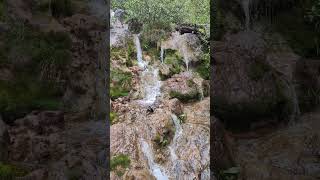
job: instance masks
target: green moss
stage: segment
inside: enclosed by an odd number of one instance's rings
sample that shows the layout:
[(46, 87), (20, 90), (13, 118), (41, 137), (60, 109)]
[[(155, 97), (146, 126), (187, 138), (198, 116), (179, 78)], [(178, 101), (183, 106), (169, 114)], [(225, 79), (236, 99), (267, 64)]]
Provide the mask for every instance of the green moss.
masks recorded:
[(170, 98), (176, 98), (180, 100), (180, 101), (184, 103), (196, 101), (200, 99), (201, 98), (201, 94), (196, 90), (194, 90), (188, 93), (184, 94), (183, 94), (179, 92), (175, 91), (170, 91), (169, 96), (170, 94)]
[(55, 84), (44, 82), (31, 78), (18, 78), (12, 82), (0, 81), (0, 111), (4, 119), (9, 123), (15, 119), (23, 116), (27, 113), (35, 109), (40, 110), (56, 110), (62, 108), (62, 102), (61, 97), (63, 93), (61, 89)]
[(0, 179), (14, 179), (18, 177), (22, 177), (28, 174), (28, 171), (22, 168), (12, 164), (7, 164), (0, 162)]
[(217, 178), (220, 180), (237, 180), (239, 176), (240, 172), (240, 168), (238, 167), (234, 167), (224, 170), (218, 170), (217, 173)]
[(124, 170), (130, 166), (131, 161), (128, 155), (127, 155), (122, 154), (118, 155), (112, 158), (110, 163), (111, 171), (115, 171), (115, 172), (118, 176), (122, 176), (124, 174)]
[(153, 140), (155, 143), (156, 147), (162, 149), (166, 147), (170, 144), (174, 136), (175, 130), (175, 128), (171, 125), (173, 124), (169, 122), (165, 125), (164, 130), (162, 133), (157, 133), (157, 134)]
[(208, 80), (210, 79), (210, 53), (208, 52), (206, 53), (204, 53), (200, 58), (200, 63), (201, 64), (197, 65), (196, 70), (203, 79)]
[(117, 119), (117, 114), (114, 112), (110, 112), (110, 117), (111, 125), (115, 124)]
[(131, 89), (131, 83), (132, 77), (131, 73), (127, 72), (123, 72), (118, 69), (113, 69), (115, 70), (111, 70), (111, 76), (110, 95), (113, 100), (114, 99), (124, 96), (127, 96)]

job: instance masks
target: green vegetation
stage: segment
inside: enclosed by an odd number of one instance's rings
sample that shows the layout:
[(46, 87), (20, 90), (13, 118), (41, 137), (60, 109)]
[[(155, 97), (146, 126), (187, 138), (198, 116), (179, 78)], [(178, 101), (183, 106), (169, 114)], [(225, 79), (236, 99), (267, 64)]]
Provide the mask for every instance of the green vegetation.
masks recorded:
[(134, 20), (143, 24), (143, 34), (149, 37), (157, 37), (158, 40), (166, 36), (168, 32), (172, 29), (172, 24), (188, 23), (197, 24), (209, 24), (209, 11), (210, 5), (209, 0), (201, 0), (200, 1), (191, 0), (184, 1), (176, 0), (127, 0), (113, 0), (112, 3), (112, 9), (120, 8), (125, 10), (127, 15), (126, 19), (129, 21)]
[(122, 72), (122, 71), (118, 69), (114, 69), (112, 70), (111, 71), (111, 78), (110, 93), (111, 99), (115, 99), (123, 96), (127, 96), (131, 89), (131, 84), (132, 76), (130, 72)]
[(18, 177), (22, 177), (28, 174), (28, 171), (22, 168), (15, 165), (4, 163), (0, 162), (0, 179), (14, 179)]
[(200, 64), (197, 66), (196, 70), (203, 79), (209, 80), (210, 78), (210, 53), (208, 52), (209, 53), (205, 53), (201, 56), (200, 60)]
[(164, 131), (160, 133), (157, 133), (157, 134), (153, 141), (154, 141), (157, 147), (161, 149), (167, 147), (165, 146), (169, 145), (174, 135), (175, 131), (174, 126), (173, 128), (172, 123), (167, 123), (164, 128)]
[(175, 74), (179, 74), (179, 73), (184, 71), (183, 65), (184, 65), (183, 59), (181, 55), (175, 50), (173, 50), (167, 49), (165, 54), (164, 63), (168, 65), (169, 67), (169, 74), (162, 74), (159, 70), (159, 74), (160, 78), (162, 81), (167, 79), (171, 77)]
[(184, 114), (184, 113), (178, 116), (178, 117), (180, 121), (181, 125), (183, 122), (184, 124), (187, 118), (187, 114)]
[(124, 170), (130, 166), (131, 161), (129, 156), (127, 155), (122, 154), (112, 157), (110, 164), (111, 170), (111, 171), (115, 171), (115, 172), (118, 176), (122, 176), (124, 174)]
[(52, 110), (61, 109), (62, 107), (61, 98), (63, 94), (62, 84), (59, 81), (55, 75), (65, 69), (67, 63), (69, 63), (71, 59), (71, 41), (68, 35), (64, 33), (55, 33), (51, 32), (47, 33), (37, 31), (29, 26), (21, 24), (13, 24), (11, 31), (4, 36), (4, 42), (0, 55), (4, 58), (0, 61), (0, 65), (11, 67), (14, 73), (12, 79), (8, 81), (0, 81), (0, 111), (6, 121), (10, 122), (16, 118), (23, 116), (27, 113), (35, 109)]
[(196, 90), (193, 90), (188, 93), (184, 94), (181, 93), (176, 91), (171, 91), (169, 94), (171, 99), (172, 98), (176, 98), (180, 100), (180, 101), (184, 103), (196, 101), (200, 99), (201, 97), (200, 93)]
[(110, 117), (111, 125), (115, 124), (117, 120), (117, 114), (114, 112), (110, 112)]

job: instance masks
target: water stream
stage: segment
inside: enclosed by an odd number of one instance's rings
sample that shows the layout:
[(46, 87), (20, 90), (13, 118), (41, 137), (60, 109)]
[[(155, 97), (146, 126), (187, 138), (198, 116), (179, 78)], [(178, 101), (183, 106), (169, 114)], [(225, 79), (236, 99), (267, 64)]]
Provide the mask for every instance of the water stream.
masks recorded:
[(161, 46), (160, 59), (162, 64), (164, 61), (164, 48)]
[(177, 140), (182, 134), (182, 128), (180, 124), (180, 120), (178, 118), (175, 114), (171, 114), (171, 117), (175, 127), (175, 134), (172, 142), (170, 146), (168, 147), (170, 151), (171, 160), (173, 163), (177, 161), (177, 159), (178, 159), (176, 154), (174, 146), (175, 147), (176, 147), (177, 141)]
[(145, 61), (143, 59), (142, 50), (140, 42), (139, 35), (134, 34), (134, 41), (136, 46), (137, 54), (138, 66), (144, 70), (141, 74), (140, 79), (141, 77), (142, 86), (144, 90), (144, 98), (139, 101), (143, 104), (147, 105), (151, 105), (155, 102), (157, 98), (161, 93), (160, 91), (161, 83), (158, 72), (159, 70), (157, 67), (150, 65)]
[(241, 4), (244, 12), (245, 14), (245, 26), (246, 30), (249, 30), (250, 28), (250, 0), (241, 0)]
[(154, 177), (158, 180), (169, 180), (166, 174), (162, 171), (160, 166), (154, 162), (154, 159), (152, 150), (147, 142), (142, 139), (140, 139), (140, 140), (142, 151), (146, 157), (148, 161), (149, 169)]

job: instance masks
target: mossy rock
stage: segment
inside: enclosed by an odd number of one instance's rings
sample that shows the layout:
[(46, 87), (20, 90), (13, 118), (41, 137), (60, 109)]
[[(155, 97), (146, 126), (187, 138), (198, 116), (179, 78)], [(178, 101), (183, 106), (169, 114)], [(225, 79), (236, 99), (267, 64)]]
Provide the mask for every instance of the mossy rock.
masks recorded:
[(245, 131), (251, 129), (251, 124), (260, 120), (265, 119), (271, 118), (272, 119), (283, 120), (288, 117), (291, 113), (293, 109), (293, 104), (290, 100), (285, 93), (286, 90), (281, 81), (277, 81), (275, 87), (277, 92), (275, 96), (269, 95), (261, 95), (261, 96), (249, 101), (245, 101), (237, 103), (230, 103), (226, 97), (213, 97), (213, 109), (215, 116), (221, 120), (226, 123), (226, 128), (235, 131)]
[(187, 93), (181, 93), (177, 91), (170, 91), (169, 95), (171, 99), (176, 98), (180, 100), (181, 102), (185, 103), (197, 101), (201, 99), (201, 94), (197, 91), (199, 90), (193, 90)]

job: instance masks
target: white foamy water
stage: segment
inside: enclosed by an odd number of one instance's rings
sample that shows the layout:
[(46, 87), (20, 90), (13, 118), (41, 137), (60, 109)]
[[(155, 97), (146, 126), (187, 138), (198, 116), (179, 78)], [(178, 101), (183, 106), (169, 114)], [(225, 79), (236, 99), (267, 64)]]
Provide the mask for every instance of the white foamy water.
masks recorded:
[(138, 66), (142, 68), (146, 68), (148, 64), (143, 60), (142, 52), (141, 43), (140, 45), (139, 35), (135, 34), (133, 35), (134, 37), (134, 41), (136, 46), (137, 54)]
[(157, 97), (162, 93), (160, 92), (161, 82), (158, 73), (158, 68), (148, 65), (148, 63), (143, 60), (141, 44), (140, 43), (139, 37), (138, 35), (134, 35), (134, 41), (136, 46), (137, 54), (138, 66), (144, 69), (144, 70), (141, 74), (140, 79), (141, 77), (142, 86), (144, 90), (144, 98), (139, 101), (143, 104), (148, 104), (146, 105), (152, 104), (156, 101)]
[(161, 46), (160, 59), (162, 64), (164, 61), (164, 48)]
[(162, 171), (159, 165), (154, 162), (153, 152), (152, 151), (148, 143), (146, 142), (142, 139), (140, 139), (141, 147), (142, 147), (142, 151), (147, 159), (148, 161), (149, 168), (153, 176), (158, 180), (169, 180), (166, 174), (163, 172)]

